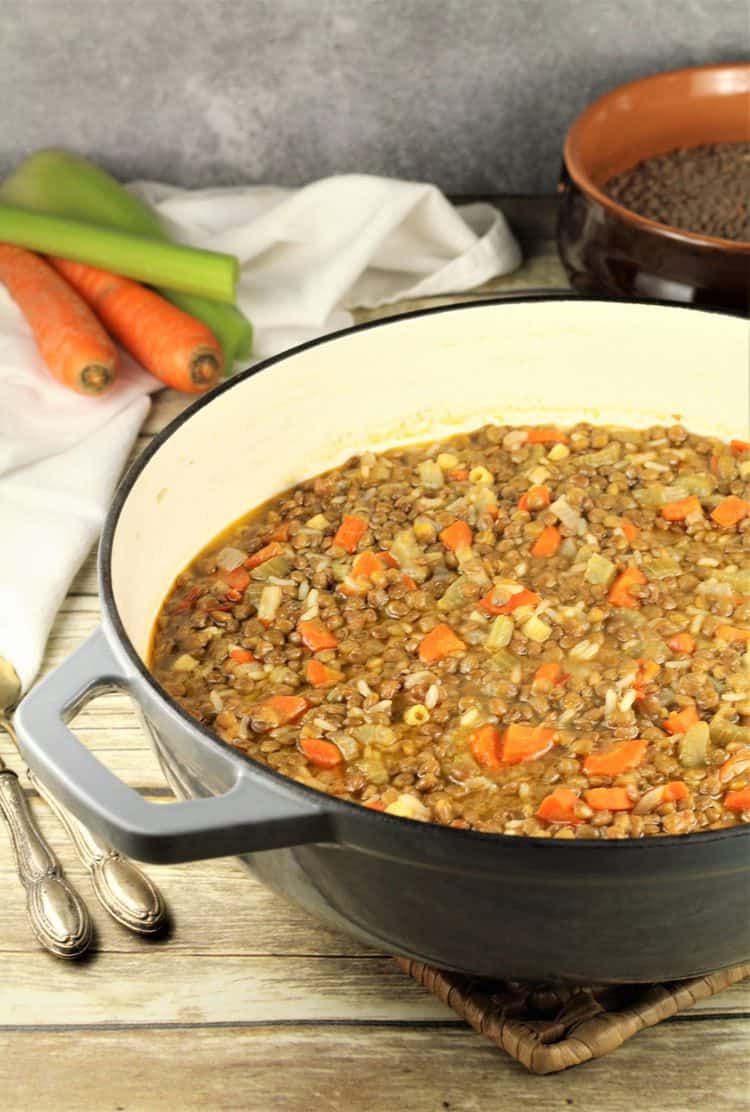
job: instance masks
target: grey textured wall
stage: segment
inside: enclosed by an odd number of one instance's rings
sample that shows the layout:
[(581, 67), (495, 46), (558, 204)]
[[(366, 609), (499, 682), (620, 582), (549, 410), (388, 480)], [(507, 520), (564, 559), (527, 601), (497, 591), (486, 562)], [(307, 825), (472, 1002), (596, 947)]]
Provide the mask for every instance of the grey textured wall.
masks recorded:
[(616, 83), (655, 70), (714, 60), (735, 60), (749, 54), (748, 0), (0, 0), (0, 173), (39, 145), (62, 145), (92, 157), (122, 177), (146, 176), (194, 186), (255, 181), (296, 184), (331, 173), (358, 170), (432, 180), (451, 193), (550, 191), (554, 187), (564, 129), (588, 100)]

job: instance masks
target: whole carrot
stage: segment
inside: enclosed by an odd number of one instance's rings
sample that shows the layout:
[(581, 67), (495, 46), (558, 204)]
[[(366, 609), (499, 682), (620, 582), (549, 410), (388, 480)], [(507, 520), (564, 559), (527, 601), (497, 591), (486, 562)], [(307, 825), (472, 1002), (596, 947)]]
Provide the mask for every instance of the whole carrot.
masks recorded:
[(18, 247), (0, 243), (0, 279), (25, 316), (31, 328), (41, 356), (53, 376), (66, 386), (84, 394), (92, 395), (102, 393), (115, 379), (117, 354), (114, 344), (87, 305), (64, 280), (39, 256)]
[(152, 291), (131, 280), (84, 264), (52, 257), (51, 263), (95, 311), (107, 329), (139, 363), (162, 381), (178, 390), (190, 393), (202, 393), (215, 384), (223, 371), (223, 357), (221, 347), (212, 332), (201, 322), (196, 320)]

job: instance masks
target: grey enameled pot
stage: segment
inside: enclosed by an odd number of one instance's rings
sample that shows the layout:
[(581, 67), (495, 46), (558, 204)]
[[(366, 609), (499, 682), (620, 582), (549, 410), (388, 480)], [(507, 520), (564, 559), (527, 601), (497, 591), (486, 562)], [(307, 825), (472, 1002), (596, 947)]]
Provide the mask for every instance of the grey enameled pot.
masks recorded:
[[(581, 418), (633, 425), (672, 421), (678, 410), (689, 427), (724, 436), (748, 436), (747, 323), (722, 314), (641, 303), (544, 298), (465, 305), (384, 321), (301, 347), (238, 377), (176, 419), (131, 468), (117, 494), (103, 534), (99, 567), (103, 612), (101, 629), (24, 699), (16, 718), (23, 754), (42, 781), (80, 818), (119, 849), (143, 861), (173, 862), (237, 853), (266, 882), (325, 921), (380, 948), (446, 967), (489, 976), (545, 980), (633, 982), (685, 978), (750, 958), (750, 828), (740, 828), (675, 837), (613, 842), (566, 841), (486, 835), (401, 819), (330, 798), (280, 776), (228, 746), (189, 718), (152, 680), (145, 666), (153, 618), (175, 575), (210, 538), (249, 508), (296, 481), (333, 465), (360, 449), (437, 437), (488, 422), (573, 421)], [(65, 724), (84, 701), (109, 686), (130, 691), (147, 719), (165, 774), (184, 802), (160, 806), (147, 802), (107, 771), (76, 739)]]

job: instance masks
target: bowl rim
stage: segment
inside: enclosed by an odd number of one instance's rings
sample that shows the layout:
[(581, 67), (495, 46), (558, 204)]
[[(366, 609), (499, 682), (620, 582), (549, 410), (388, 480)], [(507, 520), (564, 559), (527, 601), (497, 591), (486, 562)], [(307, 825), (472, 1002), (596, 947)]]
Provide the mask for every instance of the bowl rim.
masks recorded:
[(570, 177), (583, 192), (621, 220), (656, 235), (682, 243), (739, 255), (750, 255), (750, 240), (736, 240), (694, 232), (661, 222), (642, 215), (617, 202), (591, 180), (577, 155), (575, 148), (580, 135), (584, 131), (595, 112), (611, 99), (634, 88), (650, 85), (658, 86), (665, 80), (685, 75), (706, 72), (718, 73), (735, 70), (746, 71), (750, 88), (750, 61), (737, 61), (679, 68), (647, 75), (611, 88), (586, 106), (571, 124), (566, 134), (563, 147), (564, 164)]
[[(736, 311), (720, 307), (686, 305), (680, 302), (646, 298), (628, 299), (606, 295), (579, 295), (572, 291), (536, 292), (530, 296), (517, 293), (429, 307), (372, 320), (317, 337), (262, 360), (219, 384), (191, 403), (165, 426), (127, 469), (116, 490), (105, 520), (98, 548), (97, 565), (104, 633), (108, 640), (115, 636), (117, 649), (125, 655), (138, 680), (145, 684), (152, 698), (165, 705), (172, 717), (204, 742), (219, 747), (259, 777), (286, 788), (317, 807), (376, 831), (378, 824), (386, 823), (392, 830), (419, 827), (418, 836), (432, 847), (449, 851), (460, 843), (483, 851), (498, 845), (540, 850), (545, 847), (551, 854), (601, 853), (618, 846), (617, 853), (655, 853), (686, 845), (704, 845), (728, 839), (750, 837), (750, 824), (694, 832), (690, 834), (618, 839), (558, 839), (524, 835), (511, 835), (453, 828), (439, 823), (422, 823), (377, 811), (314, 789), (282, 774), (234, 747), (188, 714), (176, 700), (163, 689), (139, 655), (124, 626), (116, 604), (112, 579), (112, 551), (119, 517), (137, 479), (159, 449), (196, 412), (212, 402), (216, 396), (294, 356), (343, 337), (419, 317), (521, 303), (543, 303), (566, 300), (575, 302), (635, 305), (668, 308), (743, 319)], [(402, 856), (409, 857), (406, 845)], [(130, 694), (137, 700), (137, 689)]]

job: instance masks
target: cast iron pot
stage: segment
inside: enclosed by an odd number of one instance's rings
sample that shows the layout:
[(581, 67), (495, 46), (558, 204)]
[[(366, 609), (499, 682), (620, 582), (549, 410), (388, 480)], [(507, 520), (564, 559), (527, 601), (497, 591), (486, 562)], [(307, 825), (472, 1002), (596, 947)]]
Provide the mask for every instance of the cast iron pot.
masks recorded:
[[(685, 978), (750, 958), (750, 827), (619, 842), (561, 841), (480, 834), (397, 818), (329, 797), (284, 778), (226, 745), (187, 716), (150, 676), (145, 663), (154, 617), (177, 572), (226, 524), (284, 488), (359, 451), (444, 435), (492, 421), (605, 421), (640, 426), (681, 418), (697, 431), (748, 437), (747, 323), (720, 313), (640, 303), (542, 298), (466, 305), (414, 314), (350, 330), (296, 349), (232, 380), (174, 421), (133, 466), (119, 489), (104, 529), (99, 566), (103, 626), (74, 655), (28, 694), (16, 716), (22, 750), (31, 767), (67, 807), (121, 850), (141, 860), (168, 863), (237, 853), (264, 881), (326, 922), (388, 952), (480, 975), (580, 982), (633, 982)], [(93, 693), (112, 686), (127, 690), (142, 707), (168, 780), (185, 801), (163, 806), (147, 802), (96, 761), (64, 724)]]

